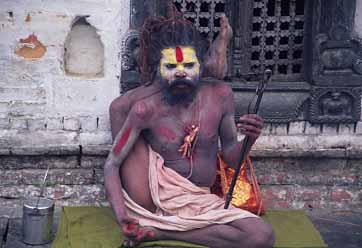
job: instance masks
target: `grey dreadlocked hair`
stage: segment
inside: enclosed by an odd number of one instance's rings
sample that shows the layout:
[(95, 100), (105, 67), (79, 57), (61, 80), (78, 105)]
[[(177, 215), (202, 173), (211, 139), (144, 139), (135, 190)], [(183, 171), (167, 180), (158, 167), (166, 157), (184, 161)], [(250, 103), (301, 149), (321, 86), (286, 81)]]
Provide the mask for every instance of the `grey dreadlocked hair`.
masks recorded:
[(142, 82), (152, 83), (157, 73), (157, 69), (161, 58), (161, 53), (162, 49), (171, 47), (182, 46), (190, 46), (194, 47), (199, 61), (201, 62), (206, 51), (206, 44), (200, 35), (200, 34), (193, 26), (191, 22), (183, 18), (182, 14), (175, 9), (177, 8), (173, 5), (169, 9), (169, 18), (161, 17), (149, 17), (143, 25), (140, 37), (140, 53), (139, 62)]

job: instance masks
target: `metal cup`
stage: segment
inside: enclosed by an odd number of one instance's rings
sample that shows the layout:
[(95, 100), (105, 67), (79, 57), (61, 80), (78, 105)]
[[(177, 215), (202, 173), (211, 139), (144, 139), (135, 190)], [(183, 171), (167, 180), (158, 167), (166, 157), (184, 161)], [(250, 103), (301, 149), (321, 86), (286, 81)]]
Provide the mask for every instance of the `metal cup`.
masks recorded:
[(32, 245), (37, 245), (49, 243), (51, 239), (53, 221), (54, 207), (54, 202), (49, 199), (40, 197), (42, 198), (34, 198), (28, 199), (24, 202), (23, 209), (23, 242)]

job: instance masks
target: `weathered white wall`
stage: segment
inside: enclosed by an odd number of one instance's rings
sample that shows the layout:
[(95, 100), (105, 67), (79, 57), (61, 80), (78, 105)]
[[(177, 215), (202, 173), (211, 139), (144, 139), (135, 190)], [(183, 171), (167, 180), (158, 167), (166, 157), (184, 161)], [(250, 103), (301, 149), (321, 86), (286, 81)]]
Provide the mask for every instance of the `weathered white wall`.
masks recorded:
[[(13, 144), (21, 145), (54, 143), (58, 134), (61, 140), (62, 135), (68, 136), (64, 143), (82, 143), (82, 138), (87, 142), (109, 142), (109, 133), (108, 108), (111, 101), (119, 95), (120, 89), (119, 84), (121, 40), (127, 30), (129, 22), (129, 0), (91, 0), (69, 1), (35, 0), (0, 0), (0, 133), (0, 147)], [(74, 21), (77, 16), (88, 16), (87, 21), (96, 29), (104, 48), (104, 70), (103, 75), (94, 77), (82, 77), (66, 75), (64, 68), (64, 44)], [(29, 35), (34, 35), (41, 45), (41, 52), (38, 59), (27, 59), (21, 56), (20, 45)], [(16, 137), (20, 130), (24, 134), (27, 130), (33, 133), (32, 139)], [(51, 133), (55, 134), (54, 139), (50, 141), (46, 138)], [(77, 130), (78, 134), (70, 133)], [(13, 140), (8, 138), (14, 135)], [(20, 139), (18, 143), (14, 141)]]

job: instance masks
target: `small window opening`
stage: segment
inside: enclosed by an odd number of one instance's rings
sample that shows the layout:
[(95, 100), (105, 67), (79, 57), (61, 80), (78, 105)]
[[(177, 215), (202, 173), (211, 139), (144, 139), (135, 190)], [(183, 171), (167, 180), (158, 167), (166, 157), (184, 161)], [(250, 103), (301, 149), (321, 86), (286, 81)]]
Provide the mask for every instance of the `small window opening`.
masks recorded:
[(90, 77), (99, 76), (103, 76), (104, 64), (104, 47), (99, 35), (98, 36), (96, 28), (86, 21), (86, 17), (77, 17), (67, 37), (64, 48), (64, 56), (65, 74), (73, 76), (85, 76)]

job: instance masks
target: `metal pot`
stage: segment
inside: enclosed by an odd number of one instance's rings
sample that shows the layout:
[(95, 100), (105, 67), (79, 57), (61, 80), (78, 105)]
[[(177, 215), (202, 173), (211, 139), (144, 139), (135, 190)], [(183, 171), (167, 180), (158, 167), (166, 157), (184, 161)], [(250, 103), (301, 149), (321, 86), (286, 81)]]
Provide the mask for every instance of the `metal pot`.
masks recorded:
[(53, 223), (54, 207), (54, 203), (52, 200), (45, 198), (42, 197), (38, 198), (34, 198), (28, 199), (24, 202), (23, 209), (23, 242), (28, 244), (35, 245), (45, 244), (51, 242), (52, 227)]

